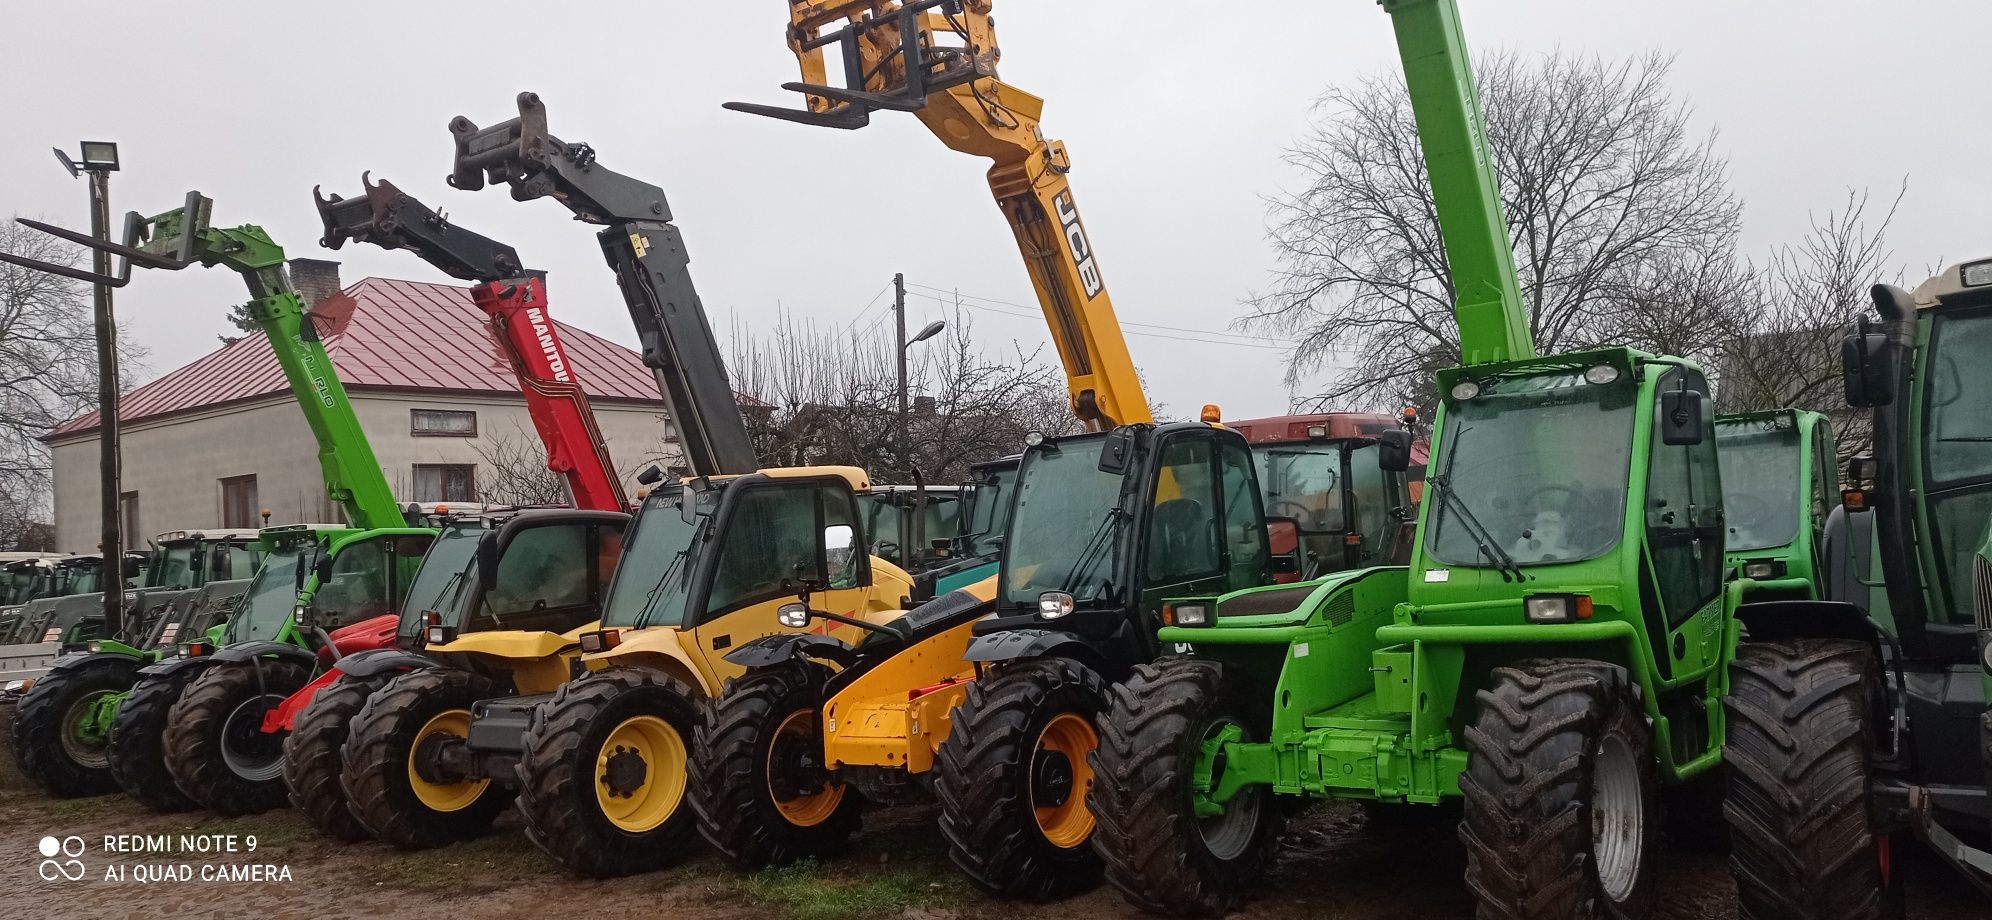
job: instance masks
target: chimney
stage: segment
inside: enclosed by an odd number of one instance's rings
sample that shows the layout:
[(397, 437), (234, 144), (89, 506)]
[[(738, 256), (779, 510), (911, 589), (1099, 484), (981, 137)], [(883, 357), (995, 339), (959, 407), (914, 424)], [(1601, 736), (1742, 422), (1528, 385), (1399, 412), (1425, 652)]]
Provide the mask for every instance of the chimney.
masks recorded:
[(301, 296), (306, 309), (312, 309), (328, 298), (341, 292), (339, 261), (305, 258), (290, 258), (288, 264), (292, 284)]

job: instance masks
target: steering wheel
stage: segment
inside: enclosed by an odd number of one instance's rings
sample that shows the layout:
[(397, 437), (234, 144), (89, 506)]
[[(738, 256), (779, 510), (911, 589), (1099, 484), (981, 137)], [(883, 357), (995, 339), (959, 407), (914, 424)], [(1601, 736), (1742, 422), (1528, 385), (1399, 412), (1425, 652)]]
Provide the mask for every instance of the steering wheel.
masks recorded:
[[(1275, 500), (1266, 507), (1266, 514), (1270, 517), (1289, 517), (1302, 522), (1307, 522), (1316, 518), (1319, 513), (1298, 503), (1288, 500)], [(1291, 512), (1285, 509), (1293, 509)]]

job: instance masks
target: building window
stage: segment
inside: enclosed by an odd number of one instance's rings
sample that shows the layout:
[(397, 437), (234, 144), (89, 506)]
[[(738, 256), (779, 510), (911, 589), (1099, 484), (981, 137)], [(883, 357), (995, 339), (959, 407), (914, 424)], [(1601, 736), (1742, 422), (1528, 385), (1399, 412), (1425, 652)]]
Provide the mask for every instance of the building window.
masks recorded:
[(123, 547), (126, 552), (140, 551), (146, 536), (140, 531), (139, 494), (135, 492), (124, 492), (120, 497), (121, 522)]
[(222, 496), (222, 527), (252, 529), (260, 526), (260, 507), (258, 499), (257, 477), (253, 475), (221, 478)]
[(411, 434), (415, 436), (468, 437), (477, 437), (477, 417), (475, 411), (428, 409), (411, 409)]
[(416, 464), (414, 468), (415, 500), (419, 502), (476, 502), (475, 464)]

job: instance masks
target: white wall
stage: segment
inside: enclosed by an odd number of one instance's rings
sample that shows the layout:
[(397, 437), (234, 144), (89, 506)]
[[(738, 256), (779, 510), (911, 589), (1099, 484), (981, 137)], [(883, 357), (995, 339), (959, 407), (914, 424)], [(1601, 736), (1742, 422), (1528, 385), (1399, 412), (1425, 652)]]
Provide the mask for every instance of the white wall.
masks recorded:
[[(235, 407), (125, 425), (123, 432), (123, 491), (138, 493), (140, 536), (126, 535), (126, 543), (143, 546), (143, 539), (167, 530), (221, 526), (221, 478), (256, 474), (259, 505), (271, 511), (271, 524), (341, 521), (338, 509), (326, 500), (314, 442), (301, 414), (287, 393)], [(364, 391), (351, 394), (353, 405), (391, 487), (399, 497), (412, 500), (413, 466), (418, 463), (481, 464), (476, 441), (536, 436), (522, 397), (417, 396)], [(91, 552), (98, 545), (98, 439), (93, 435), (52, 442), (57, 547), (69, 552)], [(633, 477), (651, 462), (678, 456), (676, 444), (666, 442), (660, 406), (598, 403), (594, 407), (598, 425), (633, 498), (636, 490)], [(417, 407), (477, 411), (479, 438), (417, 437), (410, 434), (410, 410)], [(489, 482), (480, 468), (479, 482)]]

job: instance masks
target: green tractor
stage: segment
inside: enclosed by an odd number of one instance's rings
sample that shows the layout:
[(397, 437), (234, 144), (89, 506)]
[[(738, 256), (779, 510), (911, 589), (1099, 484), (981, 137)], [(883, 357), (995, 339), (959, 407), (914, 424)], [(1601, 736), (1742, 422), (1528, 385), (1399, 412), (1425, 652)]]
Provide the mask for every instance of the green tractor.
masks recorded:
[(1817, 599), (1824, 596), (1824, 531), (1830, 511), (1840, 503), (1836, 443), (1831, 426), (1824, 414), (1804, 410), (1784, 409), (1719, 416), (1715, 428), (1724, 490), (1725, 550), (1731, 577), (1746, 579), (1745, 600), (1751, 602), (1784, 599)]
[(12, 729), (12, 746), (23, 773), (53, 795), (76, 796), (112, 790), (106, 749), (110, 722), (119, 696), (137, 680), (137, 671), (172, 652), (194, 596), (211, 582), (247, 579), (257, 560), (255, 531), (220, 530), (216, 531), (180, 531), (159, 535), (146, 574), (147, 584), (137, 591), (127, 609), (132, 618), (123, 636), (88, 639), (54, 661), (47, 673), (31, 682), (20, 699)]
[(200, 637), (180, 635), (180, 654), (140, 669), (137, 683), (105, 704), (114, 708), (106, 751), (110, 776), (138, 801), (158, 809), (175, 809), (197, 804), (225, 814), (253, 813), (282, 805), (281, 733), (262, 729), (279, 704), (342, 654), (392, 644), (398, 619), (392, 610), (436, 531), (408, 524), (424, 515), (421, 505), (397, 505), (313, 321), (286, 273), (284, 252), (260, 226), (217, 228), (210, 224), (212, 201), (191, 191), (182, 206), (153, 217), (128, 215), (123, 245), (39, 222), (21, 221), (51, 235), (125, 258), (117, 275), (104, 275), (0, 253), (0, 260), (87, 282), (122, 286), (134, 266), (178, 270), (197, 264), (230, 269), (242, 277), (252, 296), (246, 308), (261, 328), (317, 443), (327, 496), (343, 510), (347, 525), (292, 525), (259, 532), (268, 554), (231, 619)]
[(1980, 394), (1992, 324), (1992, 259), (1950, 266), (1909, 293), (1887, 284), (1872, 289), (1879, 326), (1864, 318), (1843, 346), (1847, 402), (1872, 411), (1874, 455), (1850, 463), (1853, 488), (1827, 528), (1828, 597), (1842, 608), (1826, 629), (1799, 618), (1750, 623), (1730, 676), (1727, 814), (1741, 915), (1746, 920), (1895, 920), (1907, 911), (1895, 856), (1905, 836), (1914, 835), (1985, 894), (1992, 897), (1992, 543), (1992, 419)]
[[(1290, 585), (1171, 600), (1160, 641), (1189, 651), (1145, 667), (1109, 692), (1089, 797), (1109, 878), (1137, 907), (1163, 914), (1210, 914), (1230, 909), (1257, 886), (1291, 802), (1327, 799), (1358, 801), (1387, 815), (1457, 803), (1469, 887), (1484, 918), (1641, 918), (1654, 902), (1665, 793), (1707, 789), (1723, 760), (1726, 695), (1739, 628), (1833, 630), (1846, 620), (1831, 603), (1799, 599), (1744, 604), (1748, 580), (1729, 578), (1724, 493), (1709, 383), (1694, 362), (1617, 346), (1537, 357), (1520, 291), (1456, 7), (1452, 0), (1388, 0), (1452, 275), (1464, 366), (1441, 371), (1429, 469), (1408, 567), (1371, 567)], [(1675, 802), (1707, 805), (1712, 795), (1682, 795)]]

